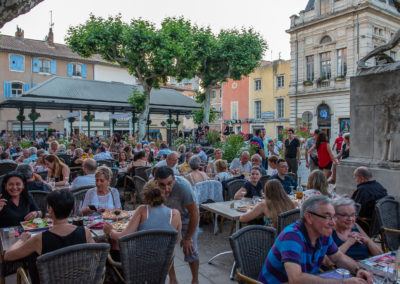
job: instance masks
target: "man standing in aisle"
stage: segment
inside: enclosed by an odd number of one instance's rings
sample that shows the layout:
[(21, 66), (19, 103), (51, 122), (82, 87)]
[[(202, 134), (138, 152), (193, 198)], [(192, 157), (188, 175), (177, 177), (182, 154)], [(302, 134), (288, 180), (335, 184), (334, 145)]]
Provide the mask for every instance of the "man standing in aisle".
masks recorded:
[(294, 130), (289, 128), (288, 133), (288, 139), (285, 140), (284, 147), (284, 156), (287, 163), (289, 167), (289, 172), (293, 172), (296, 176), (296, 181), (297, 179), (297, 175), (298, 167), (301, 163), (300, 158), (301, 160), (300, 147), (300, 141), (296, 138), (294, 136)]
[(333, 152), (335, 148), (336, 145), (336, 153), (339, 154), (341, 150), (342, 145), (344, 141), (344, 137), (343, 139), (342, 134), (343, 133), (339, 132), (339, 137), (335, 139), (334, 145), (332, 147)]
[(318, 156), (316, 148), (313, 152), (313, 155), (309, 154), (308, 153), (309, 150), (315, 145), (317, 137), (320, 131), (318, 130), (320, 129), (315, 129), (313, 137), (308, 138), (305, 144), (305, 153), (306, 167), (309, 168), (310, 172), (311, 172), (316, 169), (319, 169), (318, 162)]

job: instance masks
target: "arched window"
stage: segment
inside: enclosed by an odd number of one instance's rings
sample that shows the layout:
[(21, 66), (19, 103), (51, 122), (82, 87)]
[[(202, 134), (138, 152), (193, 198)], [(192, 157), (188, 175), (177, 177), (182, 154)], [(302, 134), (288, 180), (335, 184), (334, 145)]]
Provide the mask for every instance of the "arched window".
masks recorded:
[(11, 95), (14, 97), (22, 95), (23, 89), (23, 84), (19, 82), (12, 82), (11, 85)]
[(332, 40), (329, 36), (325, 36), (321, 39), (320, 44), (324, 44), (332, 42)]

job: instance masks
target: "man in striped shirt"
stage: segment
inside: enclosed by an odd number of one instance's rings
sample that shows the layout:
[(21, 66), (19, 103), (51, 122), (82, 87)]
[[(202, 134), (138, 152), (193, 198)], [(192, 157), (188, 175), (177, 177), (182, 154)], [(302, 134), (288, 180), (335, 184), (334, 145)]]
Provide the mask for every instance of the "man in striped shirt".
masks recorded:
[[(336, 219), (334, 209), (329, 198), (322, 195), (308, 198), (303, 204), (301, 210), (301, 220), (287, 227), (280, 233), (269, 253), (258, 279), (261, 283), (282, 283), (286, 282), (293, 283), (322, 283), (326, 284), (333, 283), (372, 283), (372, 277), (367, 271), (361, 270), (356, 262), (339, 251), (331, 236)], [(321, 265), (326, 254), (336, 266), (348, 269), (355, 277), (342, 281), (334, 279), (324, 279), (317, 276)]]

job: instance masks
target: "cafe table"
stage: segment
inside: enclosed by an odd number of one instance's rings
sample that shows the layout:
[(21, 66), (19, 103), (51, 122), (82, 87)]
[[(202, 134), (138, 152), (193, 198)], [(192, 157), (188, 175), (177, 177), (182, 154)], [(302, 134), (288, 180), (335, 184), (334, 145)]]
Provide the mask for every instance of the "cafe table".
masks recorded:
[(244, 214), (233, 207), (234, 202), (238, 202), (238, 200), (235, 201), (229, 201), (210, 203), (205, 203), (200, 205), (201, 208), (205, 210), (224, 217), (225, 218), (231, 220), (236, 223), (235, 224), (235, 230), (238, 231), (239, 229), (240, 222), (239, 221), (240, 216)]

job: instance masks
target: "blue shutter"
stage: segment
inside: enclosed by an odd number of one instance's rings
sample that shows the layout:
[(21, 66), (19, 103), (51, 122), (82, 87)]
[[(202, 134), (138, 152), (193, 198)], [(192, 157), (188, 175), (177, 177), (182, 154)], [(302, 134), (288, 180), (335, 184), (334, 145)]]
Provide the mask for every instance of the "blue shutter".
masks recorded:
[(56, 60), (51, 60), (51, 74), (56, 74), (57, 72), (57, 67)]
[(10, 56), (10, 70), (13, 71), (24, 71), (24, 67), (23, 56), (19, 55), (16, 55), (14, 54)]
[(32, 71), (35, 72), (39, 72), (39, 58), (33, 58), (33, 66)]
[(73, 68), (72, 63), (68, 62), (67, 65), (67, 74), (68, 76), (72, 76), (73, 70)]
[(31, 88), (30, 83), (26, 83), (23, 85), (23, 89), (24, 93), (30, 89)]
[(86, 66), (86, 64), (82, 64), (82, 77), (85, 78), (87, 77)]
[(11, 83), (9, 82), (4, 81), (4, 97), (5, 99), (11, 97)]

